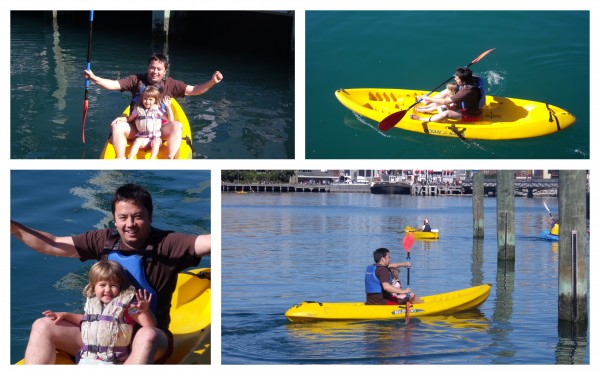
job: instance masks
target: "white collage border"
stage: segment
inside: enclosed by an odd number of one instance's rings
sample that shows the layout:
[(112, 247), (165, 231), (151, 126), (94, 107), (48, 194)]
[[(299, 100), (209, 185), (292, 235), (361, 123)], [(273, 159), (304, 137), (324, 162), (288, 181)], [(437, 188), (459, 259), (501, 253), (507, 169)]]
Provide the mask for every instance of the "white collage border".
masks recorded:
[[(507, 0), (500, 2), (465, 0), (460, 2), (444, 0), (415, 1), (411, 0), (374, 0), (369, 2), (349, 0), (308, 0), (254, 1), (230, 0), (208, 1), (194, 0), (149, 1), (125, 3), (121, 1), (64, 1), (48, 2), (23, 0), (17, 3), (3, 2), (0, 14), (1, 45), (4, 52), (0, 58), (0, 69), (6, 82), (10, 82), (10, 10), (87, 10), (91, 8), (101, 10), (163, 9), (208, 10), (295, 10), (295, 160), (235, 160), (149, 161), (145, 169), (185, 170), (194, 169), (211, 170), (212, 270), (214, 276), (212, 284), (212, 366), (177, 367), (187, 373), (228, 374), (239, 371), (255, 371), (266, 375), (278, 373), (300, 374), (308, 370), (323, 373), (331, 371), (330, 366), (263, 365), (237, 366), (221, 365), (220, 313), (221, 269), (221, 224), (220, 171), (228, 169), (396, 169), (399, 160), (305, 160), (305, 117), (305, 11), (310, 10), (562, 10), (585, 10), (590, 12), (591, 83), (590, 104), (599, 98), (594, 89), (600, 86), (598, 78), (598, 32), (600, 3), (596, 0)], [(10, 160), (10, 112), (4, 110), (5, 135), (0, 140), (0, 175), (2, 198), (0, 202), (0, 214), (3, 218), (0, 232), (3, 272), (2, 295), (9, 301), (10, 236), (8, 222), (10, 215), (10, 170), (59, 169), (79, 170), (141, 169), (140, 164), (130, 165), (117, 161), (91, 160)], [(583, 160), (409, 160), (407, 168), (425, 163), (434, 169), (590, 169), (590, 185), (594, 186), (595, 178), (593, 145), (598, 143), (597, 132), (593, 125), (598, 123), (598, 112), (590, 112), (590, 159)], [(593, 295), (595, 283), (594, 271), (597, 267), (590, 240), (590, 343), (590, 365), (567, 369), (563, 366), (529, 366), (516, 370), (553, 372), (574, 371), (589, 374), (596, 366), (595, 354), (599, 352), (594, 333), (594, 320), (592, 316), (598, 305)], [(0, 367), (4, 373), (31, 372), (26, 366), (12, 366), (9, 361), (10, 335), (10, 303), (4, 303), (0, 312), (4, 318), (0, 328)], [(436, 367), (412, 366), (405, 371), (441, 371), (458, 374), (514, 371), (513, 366), (447, 366), (442, 369)], [(354, 374), (375, 370), (372, 366), (336, 366), (335, 370), (347, 371)], [(62, 367), (44, 367), (42, 371), (52, 373), (78, 371)], [(2, 103), (10, 103), (10, 85), (3, 88), (1, 97)], [(132, 370), (156, 372), (162, 366)], [(595, 210), (595, 200), (591, 199), (591, 218)], [(393, 367), (390, 371), (400, 371), (405, 368)], [(86, 372), (101, 371), (87, 367)], [(121, 368), (110, 371), (126, 371)]]

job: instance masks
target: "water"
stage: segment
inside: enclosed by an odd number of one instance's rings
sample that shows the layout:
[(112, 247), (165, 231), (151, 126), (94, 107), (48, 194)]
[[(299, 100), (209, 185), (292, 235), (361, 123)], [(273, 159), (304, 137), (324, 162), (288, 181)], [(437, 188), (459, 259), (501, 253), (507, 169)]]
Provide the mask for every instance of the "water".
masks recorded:
[[(515, 211), (516, 229), (516, 262), (513, 270), (497, 264), (497, 243), (495, 231), (496, 199), (485, 199), (485, 239), (473, 241), (471, 197), (422, 197), (341, 193), (268, 193), (246, 194), (222, 193), (222, 281), (222, 364), (229, 364), (528, 364), (589, 363), (589, 332), (573, 341), (559, 337), (557, 330), (557, 289), (558, 245), (540, 239), (539, 235), (547, 226), (548, 215), (541, 199), (517, 198)], [(392, 262), (405, 260), (406, 253), (402, 246), (404, 226), (418, 226), (426, 216), (440, 232), (438, 241), (416, 241), (411, 250), (412, 265), (410, 287), (421, 295), (434, 294), (485, 283), (492, 283), (492, 291), (487, 301), (476, 310), (447, 317), (413, 318), (408, 325), (404, 321), (291, 323), (283, 316), (286, 310), (299, 301), (364, 301), (364, 269), (372, 260), (372, 251), (379, 247), (391, 249)], [(557, 199), (545, 199), (552, 213), (558, 213)], [(402, 270), (401, 277), (406, 286), (406, 273)]]
[[(198, 170), (190, 171), (56, 171), (21, 170), (11, 172), (11, 195), (10, 200), (11, 218), (33, 228), (59, 235), (70, 235), (82, 233), (89, 230), (109, 227), (112, 223), (110, 199), (115, 189), (124, 183), (134, 182), (146, 187), (152, 195), (154, 204), (153, 225), (163, 229), (171, 229), (190, 234), (203, 234), (211, 232), (211, 203), (210, 172)], [(10, 247), (10, 362), (14, 363), (23, 357), (31, 325), (47, 309), (58, 311), (80, 311), (84, 302), (81, 292), (86, 283), (87, 273), (93, 261), (83, 263), (78, 260), (48, 256), (33, 251), (12, 237)], [(202, 259), (200, 267), (211, 267), (211, 256)]]
[[(221, 70), (225, 79), (203, 95), (184, 98), (179, 101), (188, 116), (192, 130), (195, 159), (283, 159), (294, 158), (294, 67), (288, 51), (284, 56), (276, 55), (259, 47), (247, 46), (250, 51), (229, 42), (221, 35), (221, 44), (216, 45), (199, 37), (192, 42), (172, 38), (166, 47), (152, 39), (150, 32), (112, 27), (110, 13), (95, 11), (91, 68), (100, 77), (114, 79), (145, 71), (150, 52), (167, 49), (171, 66), (169, 75), (192, 85), (207, 82), (215, 70)], [(38, 12), (11, 12), (11, 133), (10, 154), (12, 159), (97, 159), (110, 132), (109, 124), (129, 103), (131, 94), (104, 90), (92, 84), (89, 95), (89, 107), (86, 123), (86, 146), (81, 142), (81, 128), (84, 92), (83, 70), (86, 65), (89, 16), (87, 12), (75, 12), (69, 15), (71, 23), (63, 21), (53, 25), (51, 18), (43, 19)], [(268, 47), (270, 40), (252, 41)]]
[[(325, 159), (435, 158), (526, 159), (584, 159), (590, 157), (590, 36), (590, 11), (472, 11), (468, 12), (436, 11), (307, 11), (306, 16), (306, 158)], [(437, 137), (395, 129), (384, 134), (377, 131), (375, 122), (367, 119), (362, 122), (335, 99), (334, 91), (341, 88), (409, 88), (431, 90), (453, 74), (456, 66), (465, 66), (489, 48), (497, 49), (472, 67), (474, 72), (486, 78), (489, 95), (528, 99), (550, 103), (565, 109), (576, 116), (577, 122), (565, 131), (538, 138), (507, 141), (461, 141), (453, 138)]]

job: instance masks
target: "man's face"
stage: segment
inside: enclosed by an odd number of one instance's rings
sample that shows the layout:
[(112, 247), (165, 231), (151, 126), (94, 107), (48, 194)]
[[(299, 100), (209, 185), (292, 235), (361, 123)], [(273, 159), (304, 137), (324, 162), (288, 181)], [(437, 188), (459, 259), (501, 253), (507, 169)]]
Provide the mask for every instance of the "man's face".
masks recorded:
[(120, 201), (115, 204), (115, 224), (118, 232), (125, 247), (129, 249), (139, 249), (145, 243), (149, 236), (150, 232), (151, 218), (147, 209), (142, 206), (129, 201)]
[(149, 65), (147, 75), (148, 81), (152, 84), (156, 84), (163, 80), (166, 73), (166, 71), (164, 63), (156, 60), (152, 60)]
[(389, 254), (388, 252), (386, 256), (382, 258), (382, 265), (387, 267), (390, 264), (391, 258), (390, 252)]

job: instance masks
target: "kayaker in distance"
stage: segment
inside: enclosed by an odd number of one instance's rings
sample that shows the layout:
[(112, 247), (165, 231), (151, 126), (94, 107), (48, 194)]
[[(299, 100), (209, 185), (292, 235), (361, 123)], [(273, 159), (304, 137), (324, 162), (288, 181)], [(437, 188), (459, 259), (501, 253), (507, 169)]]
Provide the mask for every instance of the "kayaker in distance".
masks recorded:
[[(151, 226), (153, 209), (152, 198), (149, 192), (139, 185), (127, 184), (116, 189), (111, 202), (111, 206), (116, 230), (107, 229), (91, 230), (83, 234), (59, 237), (49, 233), (29, 228), (12, 220), (10, 227), (13, 236), (34, 250), (44, 254), (72, 258), (78, 258), (82, 261), (93, 259), (100, 260), (105, 259), (118, 261), (127, 271), (133, 284), (139, 289), (145, 289), (152, 293), (151, 308), (156, 317), (157, 323), (156, 327), (141, 327), (134, 336), (131, 346), (131, 353), (125, 363), (131, 364), (162, 363), (167, 360), (173, 350), (173, 335), (169, 330), (171, 301), (179, 272), (187, 268), (198, 265), (202, 257), (211, 254), (211, 235), (190, 235), (157, 229)], [(55, 362), (56, 349), (60, 349), (73, 356), (83, 345), (78, 325), (67, 323), (56, 325), (50, 318), (44, 317), (34, 321), (25, 354), (25, 364), (51, 364)]]
[[(435, 111), (441, 112), (445, 111), (449, 109), (453, 110), (457, 110), (459, 106), (455, 103), (452, 103), (441, 105), (434, 103), (428, 103), (427, 105), (415, 107), (415, 112), (425, 113), (429, 113)], [(446, 89), (435, 95), (434, 97), (440, 99), (450, 97), (458, 92), (458, 86), (456, 82), (451, 82), (447, 84)]]
[(558, 220), (553, 217), (550, 217), (549, 219), (549, 223), (551, 226), (550, 234), (558, 236), (559, 234), (559, 224)]
[(482, 86), (479, 79), (475, 78), (469, 68), (459, 67), (455, 73), (455, 80), (460, 88), (456, 94), (442, 98), (431, 97), (426, 95), (417, 98), (426, 103), (433, 103), (439, 106), (444, 105), (454, 104), (458, 107), (454, 110), (450, 109), (438, 113), (427, 118), (423, 118), (413, 114), (410, 115), (410, 119), (427, 122), (443, 122), (447, 119), (460, 120), (466, 122), (473, 122), (478, 121), (485, 103), (485, 98)]
[(152, 294), (148, 294), (146, 290), (136, 290), (130, 283), (124, 269), (119, 263), (107, 260), (101, 260), (93, 265), (89, 271), (88, 283), (82, 292), (87, 299), (83, 315), (67, 312), (44, 311), (43, 314), (58, 324), (62, 321), (66, 321), (81, 327), (81, 335), (83, 344), (78, 354), (79, 359), (78, 364), (112, 364), (123, 363), (129, 354), (129, 346), (131, 342), (135, 325), (150, 327), (156, 326), (156, 320), (150, 309)]
[(424, 222), (422, 227), (422, 231), (425, 232), (431, 232), (431, 227), (428, 219), (426, 218), (425, 217)]
[[(391, 259), (390, 253), (387, 248), (378, 248), (373, 253), (373, 258), (375, 263), (367, 267), (365, 276), (366, 305), (380, 305), (404, 303), (410, 300), (411, 303), (421, 303), (422, 301), (414, 294), (410, 288), (403, 289), (392, 287), (392, 276), (390, 268), (408, 267), (412, 266), (410, 262), (394, 263), (390, 263)], [(392, 296), (392, 293), (405, 294), (406, 296), (405, 300), (401, 301)]]
[[(204, 83), (193, 86), (169, 77), (165, 77), (169, 65), (168, 60), (163, 54), (156, 53), (151, 56), (148, 62), (147, 72), (145, 73), (131, 75), (122, 79), (114, 80), (98, 77), (90, 70), (84, 70), (84, 76), (104, 89), (111, 90), (130, 91), (132, 95), (132, 104), (135, 105), (138, 101), (141, 92), (148, 86), (153, 86), (157, 88), (162, 96), (169, 96), (173, 98), (183, 98), (183, 97), (203, 94), (223, 79), (223, 75), (218, 71), (213, 74), (211, 79)], [(127, 139), (131, 139), (137, 133), (135, 124), (124, 121), (112, 122), (112, 141), (118, 158), (124, 159), (127, 143)], [(163, 139), (167, 139), (168, 157), (172, 160), (176, 155), (181, 143), (182, 133), (182, 123), (171, 121), (162, 125), (161, 131)]]

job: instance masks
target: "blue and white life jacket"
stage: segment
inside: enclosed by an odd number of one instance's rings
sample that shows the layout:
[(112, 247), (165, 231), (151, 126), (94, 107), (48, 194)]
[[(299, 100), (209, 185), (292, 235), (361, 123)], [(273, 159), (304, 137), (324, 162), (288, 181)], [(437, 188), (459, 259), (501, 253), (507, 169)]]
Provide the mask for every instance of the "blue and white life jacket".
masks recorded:
[(102, 259), (106, 259), (115, 261), (122, 265), (132, 285), (137, 289), (144, 289), (151, 293), (152, 297), (150, 305), (151, 311), (155, 314), (157, 313), (158, 296), (153, 286), (147, 280), (145, 272), (145, 265), (155, 263), (155, 248), (157, 247), (160, 238), (159, 233), (169, 233), (173, 231), (162, 231), (152, 228), (150, 236), (148, 240), (146, 248), (135, 251), (125, 251), (119, 250), (120, 238), (119, 233), (114, 230), (104, 246), (102, 253)]
[(80, 325), (82, 340), (84, 345), (80, 350), (78, 354), (83, 361), (87, 363), (95, 361), (112, 362), (123, 362), (129, 354), (129, 348), (133, 335), (133, 325), (126, 322), (124, 318), (127, 307), (135, 295), (135, 288), (131, 285), (129, 288), (122, 291), (106, 305), (101, 302), (97, 297), (87, 298), (85, 306), (85, 313)]
[(141, 106), (137, 106), (136, 111), (137, 109), (138, 114), (135, 120), (135, 123), (138, 131), (137, 136), (142, 137), (153, 138), (161, 136), (162, 118), (165, 112), (155, 104), (151, 108), (147, 109)]
[[(374, 293), (382, 293), (383, 291), (381, 284), (376, 274), (377, 264), (372, 264), (374, 265), (367, 266), (365, 276), (365, 291), (367, 294)], [(392, 280), (391, 272), (390, 275), (390, 284)]]

